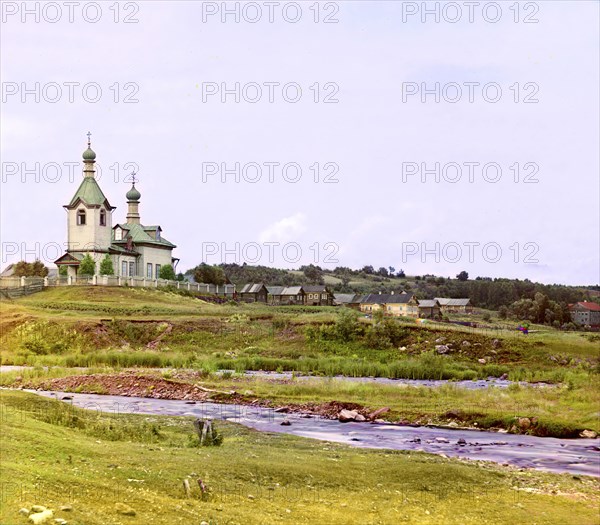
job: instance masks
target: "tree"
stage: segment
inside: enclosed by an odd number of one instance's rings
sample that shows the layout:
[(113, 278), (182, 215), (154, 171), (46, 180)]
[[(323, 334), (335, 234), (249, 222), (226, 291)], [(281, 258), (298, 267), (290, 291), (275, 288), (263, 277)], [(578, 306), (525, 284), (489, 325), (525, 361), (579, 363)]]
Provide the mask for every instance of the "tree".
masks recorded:
[(68, 274), (67, 266), (61, 265), (60, 264), (58, 271), (59, 276), (66, 277)]
[(322, 276), (323, 272), (321, 268), (312, 264), (306, 266), (302, 266), (300, 269), (308, 280), (312, 282), (318, 283), (322, 283)]
[(394, 275), (396, 270), (395, 271), (395, 267), (391, 266), (388, 267), (388, 268), (390, 276), (393, 276)]
[(372, 265), (366, 265), (368, 266), (364, 266), (361, 271), (368, 275), (370, 275), (374, 273), (374, 269)]
[(19, 277), (46, 277), (49, 273), (48, 269), (41, 261), (36, 259), (33, 263), (29, 263), (25, 261), (20, 261), (15, 264), (13, 270), (13, 275)]
[(83, 275), (94, 275), (96, 270), (96, 264), (92, 257), (91, 257), (89, 253), (85, 255), (85, 256), (80, 263), (79, 267), (78, 274)]
[(104, 258), (102, 260), (100, 264), (100, 272), (99, 270), (100, 275), (114, 275), (114, 269), (112, 259), (109, 254), (106, 254)]
[(380, 267), (377, 272), (379, 276), (387, 277), (389, 274), (387, 268), (383, 267)]
[(508, 314), (508, 310), (506, 306), (505, 305), (501, 305), (498, 310), (498, 314), (500, 319), (506, 319)]
[(161, 279), (172, 280), (176, 280), (176, 275), (172, 265), (164, 265), (160, 267), (159, 278)]
[(181, 272), (179, 272), (176, 277), (176, 280), (181, 282), (185, 281), (185, 275)]
[(405, 278), (405, 273), (403, 269), (400, 269), (396, 275), (397, 275), (397, 277), (401, 278)]
[(226, 283), (225, 275), (223, 269), (218, 266), (212, 266), (205, 263), (202, 263), (194, 269), (194, 280), (198, 283), (212, 284), (220, 286)]
[(468, 274), (466, 271), (462, 271), (456, 276), (459, 281), (467, 281), (468, 279)]

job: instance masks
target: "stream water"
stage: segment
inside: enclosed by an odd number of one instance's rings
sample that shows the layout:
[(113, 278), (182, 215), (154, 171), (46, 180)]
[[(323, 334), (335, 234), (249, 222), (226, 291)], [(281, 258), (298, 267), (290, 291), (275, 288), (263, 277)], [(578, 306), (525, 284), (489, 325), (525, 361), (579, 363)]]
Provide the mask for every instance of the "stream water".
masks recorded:
[[(351, 422), (345, 423), (302, 414), (282, 414), (270, 409), (253, 406), (103, 395), (34, 391), (34, 393), (59, 399), (79, 407), (111, 413), (136, 413), (154, 415), (191, 416), (232, 421), (260, 431), (283, 433), (366, 448), (406, 450), (416, 450), (449, 456), (511, 464), (520, 467), (600, 477), (600, 441), (588, 439), (558, 439), (472, 430), (449, 429)], [(288, 420), (292, 425), (282, 426), (283, 420)]]

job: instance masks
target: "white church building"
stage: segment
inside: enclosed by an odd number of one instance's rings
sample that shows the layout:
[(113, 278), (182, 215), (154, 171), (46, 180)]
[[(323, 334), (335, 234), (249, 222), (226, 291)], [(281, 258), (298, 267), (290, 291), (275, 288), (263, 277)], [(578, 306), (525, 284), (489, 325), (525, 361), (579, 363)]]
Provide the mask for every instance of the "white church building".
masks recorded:
[(157, 225), (146, 226), (141, 223), (139, 209), (141, 195), (133, 183), (131, 188), (126, 194), (128, 211), (124, 222), (113, 225), (113, 212), (116, 208), (110, 204), (101, 189), (95, 177), (95, 165), (96, 153), (91, 149), (90, 136), (88, 132), (88, 148), (83, 154), (83, 180), (68, 204), (63, 207), (67, 210), (68, 237), (67, 252), (54, 262), (58, 267), (66, 266), (68, 276), (76, 277), (81, 260), (88, 254), (93, 258), (96, 264), (96, 276), (100, 271), (100, 263), (108, 254), (112, 261), (115, 276), (126, 277), (142, 277), (148, 279), (158, 279), (161, 267), (171, 264), (175, 270), (178, 259), (173, 257), (172, 252), (176, 246), (163, 237), (161, 227)]

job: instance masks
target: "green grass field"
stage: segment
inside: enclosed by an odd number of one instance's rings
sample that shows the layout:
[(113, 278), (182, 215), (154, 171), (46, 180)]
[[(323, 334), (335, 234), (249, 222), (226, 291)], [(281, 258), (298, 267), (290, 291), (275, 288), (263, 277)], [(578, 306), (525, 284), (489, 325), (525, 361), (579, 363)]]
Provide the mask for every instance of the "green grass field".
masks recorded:
[[(287, 523), (352, 524), (358, 523), (381, 524), (411, 523), (434, 524), (498, 524), (502, 523), (571, 524), (597, 524), (599, 482), (588, 478), (525, 471), (483, 463), (466, 462), (419, 453), (365, 450), (289, 436), (256, 432), (231, 423), (217, 423), (225, 442), (219, 447), (199, 447), (189, 418), (104, 414), (76, 409), (60, 402), (20, 392), (1, 391), (0, 396), (2, 411), (2, 501), (0, 523), (7, 525), (27, 524), (27, 519), (18, 514), (19, 508), (43, 505), (54, 510), (54, 517), (64, 518), (70, 525), (166, 524), (176, 523), (243, 524)], [(187, 499), (182, 485), (185, 478), (191, 481), (192, 495)], [(135, 512), (135, 517), (118, 514), (124, 504)], [(203, 496), (196, 479), (201, 478), (208, 489)]]

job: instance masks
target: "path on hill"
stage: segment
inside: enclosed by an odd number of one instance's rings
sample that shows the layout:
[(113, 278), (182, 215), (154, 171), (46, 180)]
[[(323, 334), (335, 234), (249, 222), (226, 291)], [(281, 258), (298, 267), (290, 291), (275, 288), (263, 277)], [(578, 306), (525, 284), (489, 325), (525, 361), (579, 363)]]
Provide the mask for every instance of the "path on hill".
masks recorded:
[[(207, 417), (235, 422), (262, 431), (283, 433), (367, 448), (406, 450), (416, 450), (453, 457), (492, 461), (498, 463), (563, 473), (600, 477), (600, 448), (598, 440), (545, 438), (471, 430), (400, 426), (391, 424), (347, 423), (301, 414), (283, 414), (272, 409), (245, 405), (129, 397), (122, 396), (34, 391), (40, 395), (58, 398), (79, 407), (111, 413), (134, 413), (158, 415)], [(290, 426), (281, 426), (285, 420), (291, 422)]]

